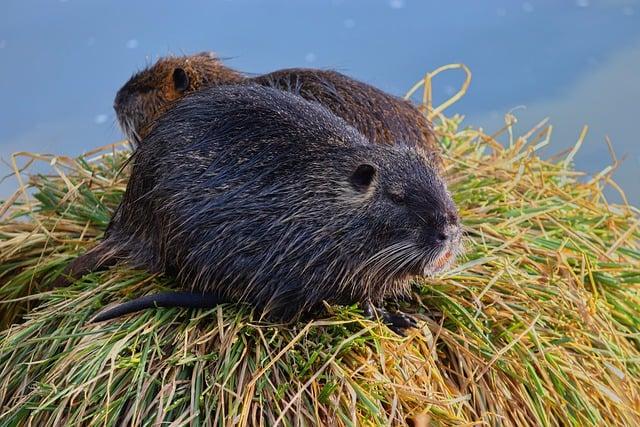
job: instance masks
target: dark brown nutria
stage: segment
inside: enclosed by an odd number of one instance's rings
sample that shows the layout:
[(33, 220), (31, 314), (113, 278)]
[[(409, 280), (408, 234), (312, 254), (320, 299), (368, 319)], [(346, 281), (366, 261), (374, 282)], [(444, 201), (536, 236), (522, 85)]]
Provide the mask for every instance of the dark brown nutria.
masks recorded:
[(247, 77), (226, 66), (211, 53), (188, 56), (162, 58), (154, 65), (134, 75), (118, 92), (114, 105), (120, 125), (130, 141), (137, 144), (144, 138), (154, 123), (170, 106), (177, 99), (187, 94), (209, 86), (228, 84), (256, 84), (272, 87), (299, 95), (308, 100), (318, 102), (361, 132), (370, 142), (385, 144), (402, 144), (421, 147), (430, 153), (438, 153), (438, 146), (430, 123), (423, 114), (408, 101), (388, 94), (374, 87), (334, 71), (311, 69), (286, 69), (255, 77)]
[(175, 277), (179, 285), (192, 291), (146, 296), (102, 313), (95, 320), (104, 320), (152, 306), (178, 306), (201, 307), (229, 301), (250, 303), (270, 319), (292, 320), (320, 309), (323, 301), (340, 304), (362, 303), (365, 307), (376, 307), (377, 313), (399, 328), (413, 325), (412, 319), (378, 310), (386, 298), (406, 294), (411, 277), (435, 273), (448, 267), (459, 249), (460, 229), (456, 208), (437, 170), (421, 150), (400, 146), (373, 145), (349, 125), (323, 107), (286, 92), (255, 85), (214, 87), (193, 93), (168, 110), (134, 154), (132, 172), (123, 200), (110, 224), (104, 241), (72, 263), (70, 270), (75, 276), (118, 261)]
[(359, 131), (368, 140), (376, 144), (397, 145), (404, 145), (421, 148), (431, 155), (439, 153), (439, 148), (430, 122), (417, 108), (408, 101), (388, 94), (372, 86), (335, 71), (329, 70), (305, 69), (296, 68), (277, 71), (249, 79), (252, 83), (275, 88), (296, 94), (307, 100), (320, 103)]

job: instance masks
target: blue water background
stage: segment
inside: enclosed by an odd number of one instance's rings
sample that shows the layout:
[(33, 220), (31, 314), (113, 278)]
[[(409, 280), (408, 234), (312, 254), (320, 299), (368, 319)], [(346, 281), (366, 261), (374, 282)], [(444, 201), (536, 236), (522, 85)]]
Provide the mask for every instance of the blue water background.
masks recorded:
[[(426, 72), (446, 63), (463, 62), (471, 68), (474, 80), (466, 96), (447, 112), (465, 114), (465, 123), (494, 131), (502, 125), (505, 113), (512, 110), (519, 117), (518, 132), (548, 116), (555, 128), (549, 155), (573, 145), (585, 123), (591, 128), (576, 161), (578, 168), (593, 174), (612, 163), (604, 138), (608, 135), (618, 156), (626, 158), (614, 176), (634, 204), (640, 204), (640, 3), (636, 0), (574, 0), (561, 1), (467, 0), (427, 1), (412, 0), (304, 1), (155, 1), (3, 0), (0, 10), (0, 157), (7, 163), (12, 152), (21, 150), (73, 154), (122, 138), (111, 107), (115, 91), (136, 70), (155, 60), (158, 56), (212, 50), (227, 58), (227, 64), (245, 72), (260, 73), (287, 67), (313, 67), (337, 69), (395, 94), (402, 94)], [(451, 73), (435, 81), (435, 103), (447, 98), (462, 82), (461, 74)], [(0, 198), (7, 196), (15, 184), (9, 180), (0, 185)], [(0, 173), (9, 173), (9, 167), (0, 163)]]

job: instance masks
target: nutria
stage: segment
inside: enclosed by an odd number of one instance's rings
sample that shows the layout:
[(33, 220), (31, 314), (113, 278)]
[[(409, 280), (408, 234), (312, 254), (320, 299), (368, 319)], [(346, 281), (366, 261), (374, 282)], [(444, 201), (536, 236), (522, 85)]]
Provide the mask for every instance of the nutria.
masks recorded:
[(104, 320), (152, 306), (209, 307), (221, 302), (248, 302), (270, 319), (293, 320), (322, 308), (322, 302), (348, 304), (359, 302), (399, 328), (413, 325), (413, 320), (401, 314), (391, 315), (380, 308), (386, 298), (406, 294), (411, 277), (439, 272), (451, 264), (459, 247), (460, 229), (456, 208), (437, 170), (421, 149), (370, 144), (360, 133), (320, 105), (282, 91), (256, 85), (214, 87), (198, 91), (182, 99), (161, 118), (133, 156), (132, 173), (120, 206), (112, 219), (103, 242), (73, 262), (69, 271), (76, 276), (119, 261), (174, 277), (179, 285), (192, 291), (146, 296), (102, 313), (96, 320)]
[(130, 142), (137, 145), (141, 140), (148, 133), (153, 122), (164, 113), (171, 104), (187, 94), (213, 85), (234, 84), (244, 81), (245, 77), (239, 73), (220, 65), (220, 60), (211, 52), (202, 52), (188, 56), (169, 56), (161, 58), (154, 64), (139, 72), (135, 73), (117, 93), (114, 103), (114, 107), (119, 124), (121, 128)]
[(311, 69), (286, 69), (254, 77), (248, 77), (226, 66), (212, 52), (188, 56), (171, 56), (160, 59), (153, 65), (137, 73), (118, 91), (114, 104), (119, 122), (128, 139), (137, 145), (148, 133), (156, 119), (165, 112), (175, 100), (187, 94), (209, 86), (228, 84), (256, 84), (272, 87), (297, 94), (308, 100), (320, 103), (358, 130), (371, 142), (383, 144), (402, 144), (421, 147), (430, 153), (438, 153), (438, 146), (430, 123), (423, 114), (408, 101), (388, 94), (376, 88), (335, 71)]

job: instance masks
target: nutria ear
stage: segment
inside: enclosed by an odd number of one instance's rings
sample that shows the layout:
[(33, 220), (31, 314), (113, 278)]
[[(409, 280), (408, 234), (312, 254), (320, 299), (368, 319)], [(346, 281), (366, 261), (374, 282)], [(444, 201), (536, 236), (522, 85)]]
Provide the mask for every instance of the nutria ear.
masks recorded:
[(176, 68), (173, 73), (173, 80), (175, 89), (180, 92), (184, 92), (188, 88), (189, 84), (189, 78), (184, 69), (180, 68)]
[(366, 191), (371, 184), (375, 176), (376, 172), (375, 167), (369, 164), (360, 164), (355, 170), (351, 176), (350, 180), (352, 184), (357, 190), (362, 191)]

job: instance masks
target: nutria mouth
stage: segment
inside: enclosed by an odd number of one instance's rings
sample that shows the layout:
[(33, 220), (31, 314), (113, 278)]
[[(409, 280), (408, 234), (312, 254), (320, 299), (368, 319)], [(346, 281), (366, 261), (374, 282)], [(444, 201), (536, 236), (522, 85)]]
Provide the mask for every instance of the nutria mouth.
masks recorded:
[(447, 245), (437, 249), (426, 250), (420, 249), (407, 254), (406, 259), (411, 261), (404, 264), (406, 268), (402, 274), (400, 270), (396, 270), (401, 277), (400, 282), (404, 280), (410, 280), (417, 277), (431, 277), (447, 269), (455, 260), (460, 251), (458, 242), (452, 242)]
[(435, 267), (436, 270), (439, 271), (446, 267), (453, 258), (454, 256), (452, 249), (448, 249), (441, 254), (431, 263), (431, 267)]
[(417, 276), (432, 276), (445, 270), (454, 262), (457, 255), (459, 253), (458, 244), (453, 245), (449, 245), (443, 248), (432, 258), (428, 258), (423, 261), (418, 268), (419, 271), (415, 272)]

